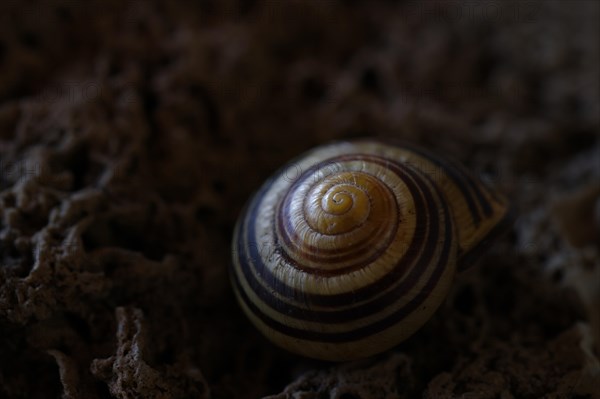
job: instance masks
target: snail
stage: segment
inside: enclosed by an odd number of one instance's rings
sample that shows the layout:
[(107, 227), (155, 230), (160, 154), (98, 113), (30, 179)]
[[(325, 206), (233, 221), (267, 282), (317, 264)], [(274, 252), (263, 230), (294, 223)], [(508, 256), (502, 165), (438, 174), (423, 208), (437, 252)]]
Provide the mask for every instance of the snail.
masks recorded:
[(367, 357), (387, 350), (409, 337), (429, 319), (444, 299), (457, 272), (470, 266), (494, 236), (509, 224), (511, 211), (508, 201), (455, 162), (443, 159), (415, 146), (371, 139), (362, 139), (328, 144), (313, 149), (282, 168), (259, 189), (247, 204), (235, 227), (232, 248), (233, 259), (230, 276), (237, 301), (251, 321), (266, 337), (279, 346), (306, 357), (332, 361), (343, 361)]

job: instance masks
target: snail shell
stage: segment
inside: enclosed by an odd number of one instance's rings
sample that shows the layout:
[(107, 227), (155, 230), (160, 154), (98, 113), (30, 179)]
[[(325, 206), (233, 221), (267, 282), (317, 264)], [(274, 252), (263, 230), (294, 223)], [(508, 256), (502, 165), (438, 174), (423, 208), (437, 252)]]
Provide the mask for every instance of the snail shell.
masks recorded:
[(265, 183), (248, 203), (235, 228), (231, 277), (236, 296), (243, 310), (257, 328), (274, 343), (293, 352), (312, 358), (340, 361), (366, 357), (389, 349), (408, 337), (426, 322), (444, 299), (457, 270), (471, 264), (481, 248), (509, 219), (507, 201), (455, 163), (438, 158), (419, 148), (372, 140), (335, 143), (316, 148), (290, 163)]

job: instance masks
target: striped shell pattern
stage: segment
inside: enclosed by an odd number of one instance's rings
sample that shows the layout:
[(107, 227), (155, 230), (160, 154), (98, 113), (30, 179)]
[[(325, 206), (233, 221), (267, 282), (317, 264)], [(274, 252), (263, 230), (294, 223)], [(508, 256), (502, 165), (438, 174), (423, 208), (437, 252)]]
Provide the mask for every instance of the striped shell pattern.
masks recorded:
[(428, 320), (444, 299), (456, 272), (470, 264), (483, 246), (508, 220), (508, 202), (458, 165), (439, 158), (419, 148), (372, 140), (335, 143), (316, 148), (287, 165), (264, 184), (247, 205), (236, 226), (233, 243), (232, 282), (236, 296), (243, 310), (257, 328), (277, 345), (307, 357), (338, 361), (366, 357), (389, 349), (411, 335)]

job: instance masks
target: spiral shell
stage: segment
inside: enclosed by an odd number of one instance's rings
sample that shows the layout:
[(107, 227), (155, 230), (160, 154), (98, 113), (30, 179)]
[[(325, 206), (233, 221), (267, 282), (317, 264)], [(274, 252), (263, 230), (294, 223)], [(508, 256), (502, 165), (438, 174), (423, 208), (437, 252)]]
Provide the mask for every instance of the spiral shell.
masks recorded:
[(285, 167), (263, 185), (247, 205), (235, 228), (231, 277), (236, 296), (243, 310), (261, 332), (279, 346), (308, 357), (338, 361), (364, 357), (386, 350), (410, 336), (426, 322), (444, 299), (457, 270), (471, 263), (483, 244), (508, 220), (507, 202), (458, 165), (436, 157), (421, 149), (372, 140), (332, 143), (315, 149)]

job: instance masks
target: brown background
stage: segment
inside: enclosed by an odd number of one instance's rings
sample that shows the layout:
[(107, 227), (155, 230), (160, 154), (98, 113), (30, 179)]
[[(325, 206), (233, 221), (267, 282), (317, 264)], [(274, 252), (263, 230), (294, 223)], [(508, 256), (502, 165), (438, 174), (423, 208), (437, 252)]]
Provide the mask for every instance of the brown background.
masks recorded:
[[(599, 3), (593, 0), (500, 2), (442, 1), (411, 2), (315, 1), (7, 1), (0, 8), (0, 398), (255, 398), (284, 391), (277, 398), (598, 398), (591, 381), (600, 375), (598, 314), (600, 275), (598, 245), (600, 241), (599, 42)], [(236, 305), (227, 278), (232, 228), (245, 200), (278, 166), (307, 149), (330, 140), (366, 136), (403, 138), (456, 158), (511, 197), (520, 212), (514, 226), (470, 272), (460, 275), (446, 302), (424, 328), (392, 351), (366, 361), (335, 365), (301, 359), (273, 347), (255, 331)]]

